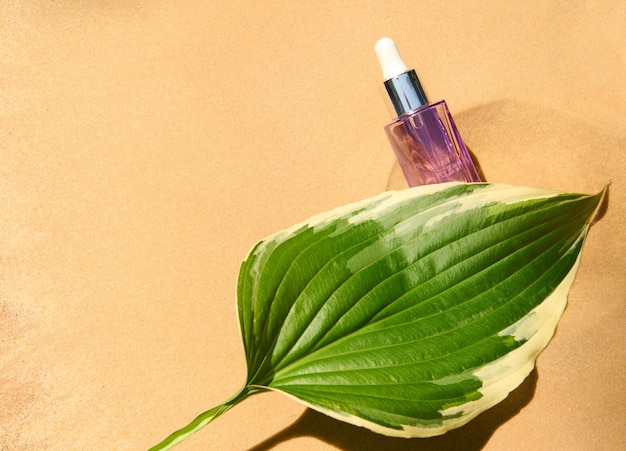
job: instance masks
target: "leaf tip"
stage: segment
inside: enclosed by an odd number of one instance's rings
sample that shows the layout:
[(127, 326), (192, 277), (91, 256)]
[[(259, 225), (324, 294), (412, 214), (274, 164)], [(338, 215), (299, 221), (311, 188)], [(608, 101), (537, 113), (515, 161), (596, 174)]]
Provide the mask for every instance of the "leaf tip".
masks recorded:
[(598, 202), (596, 207), (590, 219), (590, 226), (592, 226), (603, 218), (606, 214), (608, 210), (610, 189), (612, 182), (613, 181), (609, 179), (605, 184), (603, 188), (596, 195)]

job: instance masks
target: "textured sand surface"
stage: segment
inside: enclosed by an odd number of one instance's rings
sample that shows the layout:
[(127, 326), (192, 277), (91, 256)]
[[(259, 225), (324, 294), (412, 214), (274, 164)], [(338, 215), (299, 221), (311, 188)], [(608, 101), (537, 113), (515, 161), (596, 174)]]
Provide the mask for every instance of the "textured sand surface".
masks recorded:
[(608, 211), (591, 229), (567, 307), (556, 334), (528, 380), (505, 401), (465, 427), (438, 438), (419, 440), (389, 439), (327, 418), (275, 393), (254, 396), (181, 445), (180, 450), (427, 450), (626, 449), (625, 341), (626, 297), (626, 90), (626, 5), (622, 1), (486, 2), (350, 2), (137, 1), (61, 2), (3, 2), (0, 6), (0, 450), (141, 450), (149, 447), (203, 411), (226, 399), (244, 382), (245, 364), (235, 313), (236, 279), (240, 263), (255, 241), (317, 213), (404, 185), (382, 128), (390, 119), (383, 102), (380, 73), (372, 47), (380, 36), (393, 36), (408, 63), (416, 68), (432, 100), (446, 99), (460, 130), (488, 180), (568, 191), (597, 192), (611, 179)]

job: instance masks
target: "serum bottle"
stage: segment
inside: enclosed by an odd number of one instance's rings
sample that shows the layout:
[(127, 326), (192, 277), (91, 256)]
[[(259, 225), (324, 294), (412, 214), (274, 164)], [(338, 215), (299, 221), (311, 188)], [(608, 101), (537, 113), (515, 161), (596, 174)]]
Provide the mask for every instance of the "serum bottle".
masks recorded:
[(481, 180), (444, 100), (430, 104), (414, 70), (408, 70), (400, 55), (395, 42), (389, 38), (381, 38), (374, 47), (385, 78), (385, 87), (397, 116), (395, 120), (386, 126), (385, 130), (399, 164), (410, 187), (422, 185), (454, 181), (465, 182), (477, 182)]

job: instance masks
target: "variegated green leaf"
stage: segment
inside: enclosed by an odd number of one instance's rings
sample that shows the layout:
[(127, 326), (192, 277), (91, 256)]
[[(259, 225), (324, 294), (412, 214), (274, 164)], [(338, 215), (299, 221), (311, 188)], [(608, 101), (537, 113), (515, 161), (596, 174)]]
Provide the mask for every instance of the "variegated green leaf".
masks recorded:
[(451, 183), (386, 193), (317, 216), (257, 243), (241, 266), (238, 285), (238, 312), (249, 372), (243, 390), (226, 403), (199, 416), (190, 425), (173, 434), (154, 449), (168, 448), (250, 395), (265, 390), (276, 390), (328, 415), (390, 436), (423, 437), (438, 435), (462, 425), (506, 397), (533, 369), (535, 360), (551, 338), (565, 306), (568, 290), (573, 282), (584, 237), (602, 195), (589, 196), (494, 184), (463, 184)]

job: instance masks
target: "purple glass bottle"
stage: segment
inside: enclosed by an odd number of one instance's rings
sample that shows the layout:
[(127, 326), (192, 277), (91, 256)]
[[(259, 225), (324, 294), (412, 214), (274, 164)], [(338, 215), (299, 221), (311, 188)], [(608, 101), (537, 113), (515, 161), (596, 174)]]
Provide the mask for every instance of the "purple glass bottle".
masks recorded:
[(407, 70), (394, 42), (388, 38), (383, 38), (376, 44), (376, 51), (386, 79), (385, 86), (398, 117), (393, 122), (386, 126), (385, 130), (397, 159), (409, 186), (414, 186), (454, 181), (465, 182), (477, 182), (481, 180), (444, 100), (430, 104), (414, 70)]

